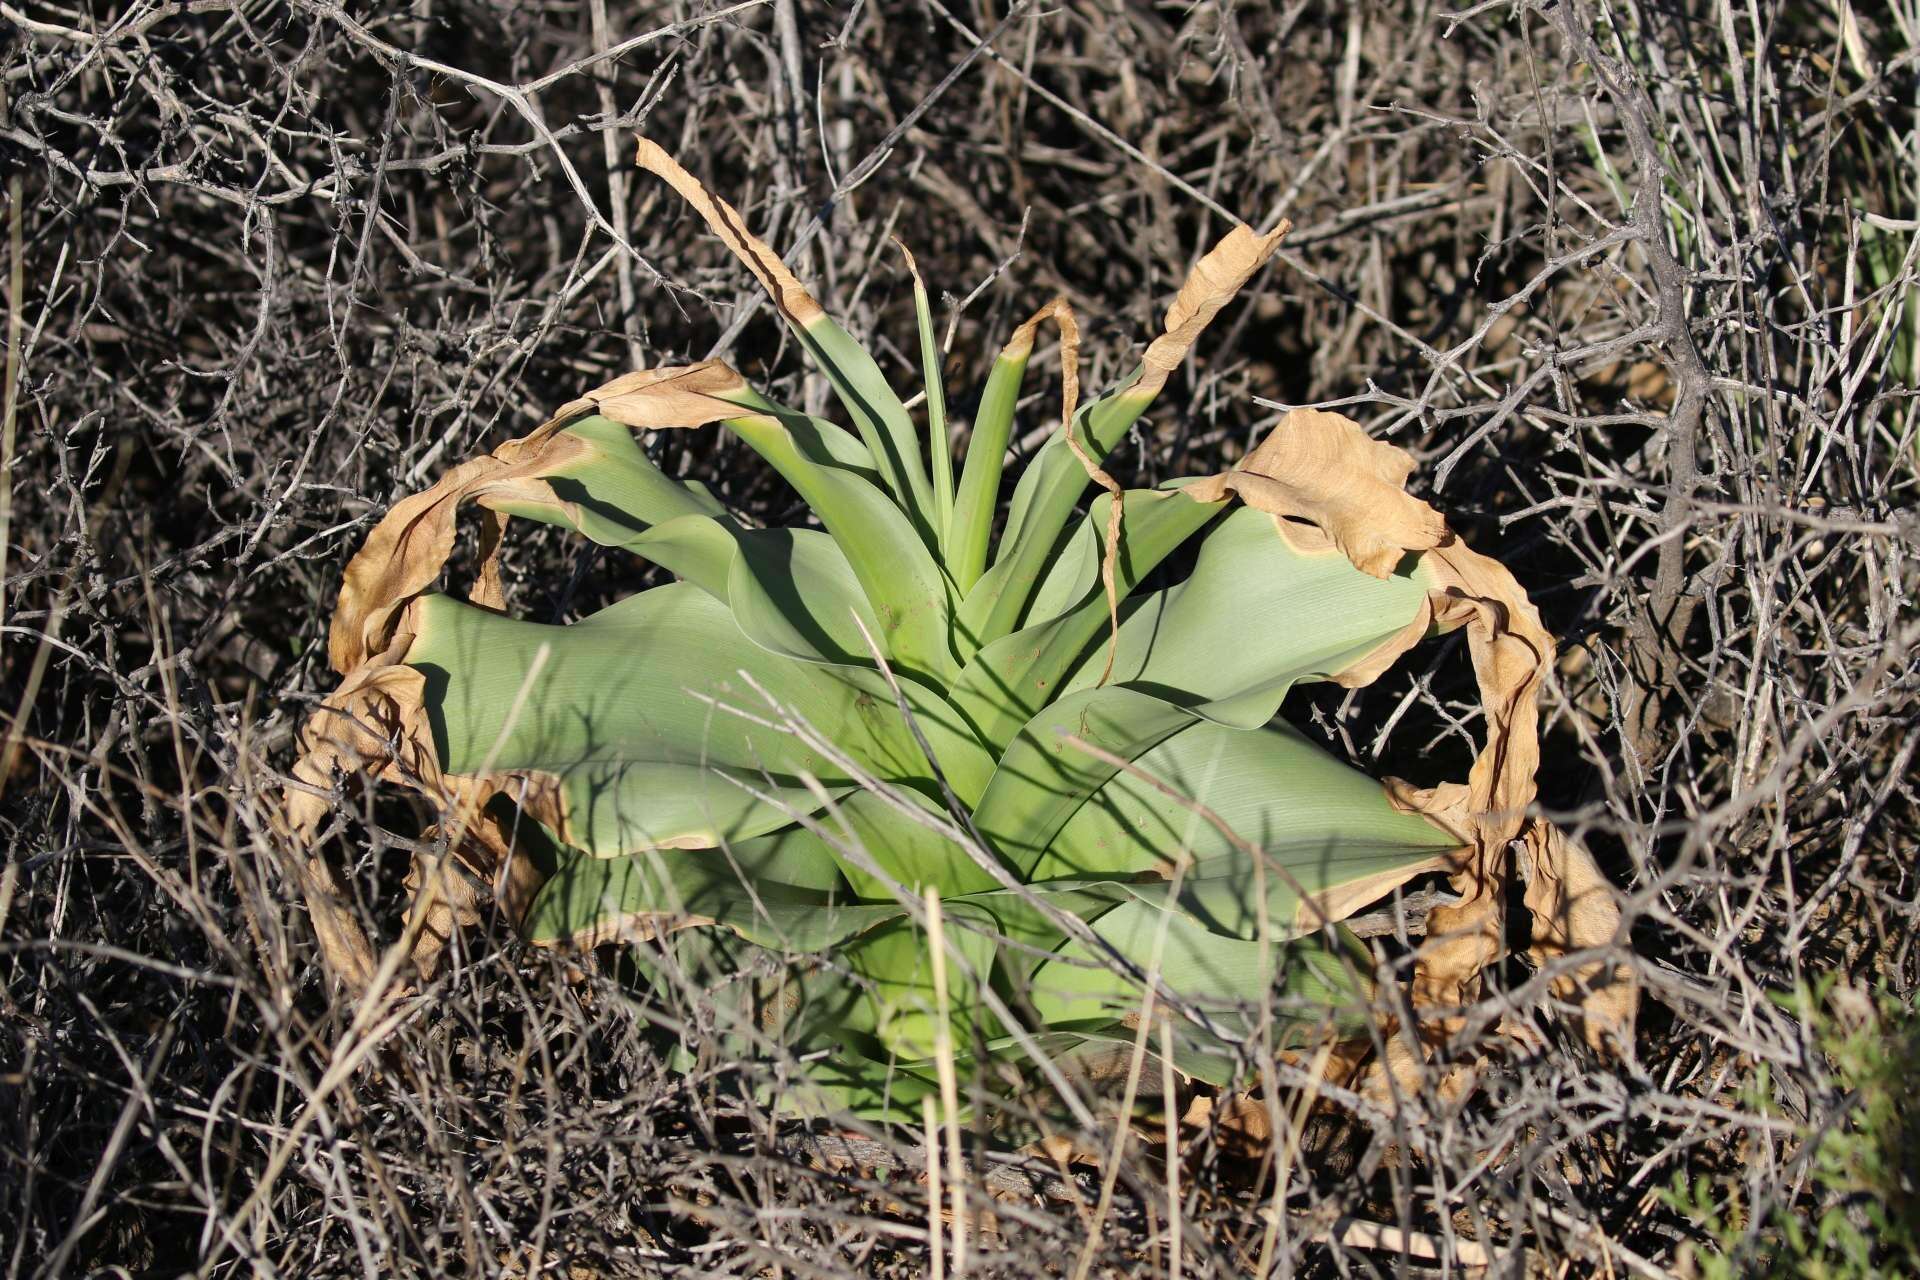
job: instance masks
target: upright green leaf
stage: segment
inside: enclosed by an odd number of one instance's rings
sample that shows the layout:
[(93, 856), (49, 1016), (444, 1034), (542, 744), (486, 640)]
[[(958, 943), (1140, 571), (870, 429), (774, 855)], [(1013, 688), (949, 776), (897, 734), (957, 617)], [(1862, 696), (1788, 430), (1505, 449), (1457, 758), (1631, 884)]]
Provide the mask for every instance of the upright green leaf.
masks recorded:
[(811, 419), (782, 409), (755, 395), (743, 395), (739, 401), (752, 412), (724, 423), (788, 480), (837, 542), (871, 606), (886, 648), (907, 672), (941, 683), (950, 680), (959, 667), (952, 648), (950, 588), (939, 564), (898, 506), (870, 482), (812, 447), (810, 437), (818, 433)]
[(946, 557), (956, 588), (963, 598), (974, 587), (985, 567), (999, 496), (999, 489), (1019, 395), (1031, 348), (1030, 344), (1000, 353), (992, 366), (971, 425), (971, 431), (949, 531)]
[(933, 526), (938, 550), (944, 560), (949, 546), (949, 532), (954, 506), (954, 478), (939, 346), (935, 332), (928, 293), (912, 256), (902, 245), (912, 279), (927, 411), (927, 452), (931, 461), (933, 497)]
[(667, 181), (766, 288), (779, 312), (830, 384), (853, 420), (880, 473), (928, 551), (938, 547), (939, 536), (933, 524), (933, 501), (910, 415), (873, 358), (832, 319), (767, 244), (752, 233), (737, 210), (714, 195), (653, 141), (639, 138), (635, 157), (640, 165)]
[[(1058, 550), (1062, 535), (1090, 478), (1060, 430), (1056, 432), (1027, 466), (1017, 487), (996, 563), (966, 592), (955, 621), (962, 654), (967, 656), (1018, 627), (1036, 588)], [(1094, 462), (1100, 463), (1150, 404), (1152, 396), (1132, 392), (1137, 373), (1121, 387), (1078, 411), (1073, 425), (1076, 436)]]

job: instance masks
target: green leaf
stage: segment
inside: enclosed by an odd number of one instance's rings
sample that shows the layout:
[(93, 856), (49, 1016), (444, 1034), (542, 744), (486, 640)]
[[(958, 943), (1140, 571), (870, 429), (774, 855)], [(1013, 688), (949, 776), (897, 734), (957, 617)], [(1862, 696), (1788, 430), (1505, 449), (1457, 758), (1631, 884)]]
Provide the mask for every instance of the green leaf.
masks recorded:
[(524, 925), (530, 939), (539, 945), (647, 934), (702, 921), (727, 928), (758, 945), (798, 952), (822, 951), (903, 913), (898, 906), (856, 904), (838, 880), (835, 864), (813, 849), (773, 839), (737, 842), (724, 849), (654, 850), (607, 860), (576, 853), (566, 856), (532, 902)]
[(714, 1019), (706, 1056), (695, 1056), (684, 1043), (669, 1056), (672, 1067), (683, 1072), (719, 1062), (766, 1061), (777, 1056), (802, 1064), (798, 1070), (754, 1074), (756, 1095), (777, 1114), (816, 1119), (850, 1113), (882, 1120), (919, 1112), (918, 1100), (938, 1088), (932, 1071), (913, 1072), (877, 1036), (882, 1014), (871, 984), (853, 970), (843, 955), (795, 956), (776, 966), (767, 962), (781, 953), (755, 945), (722, 928), (693, 928), (674, 933), (657, 946), (634, 948), (635, 967), (658, 992), (683, 991)]
[[(804, 660), (864, 664), (873, 661), (861, 622), (887, 657), (889, 632), (881, 627), (839, 542), (816, 530), (748, 529), (731, 519), (716, 501), (670, 481), (644, 456), (627, 427), (600, 416), (570, 424), (564, 431), (589, 443), (590, 452), (555, 469), (548, 483), (571, 510), (536, 504), (502, 504), (508, 513), (570, 526), (598, 543), (650, 559), (730, 604), (744, 632), (766, 648)], [(793, 442), (796, 469), (839, 475), (815, 484), (823, 492), (871, 483), (870, 458), (861, 443), (834, 425), (794, 413), (781, 420)], [(936, 584), (940, 577), (929, 556), (916, 564), (906, 556), (905, 582), (917, 572)], [(841, 500), (848, 507), (885, 502), (877, 493)], [(837, 517), (836, 524), (859, 526), (858, 512)]]
[[(1001, 747), (1050, 700), (1058, 696), (1069, 671), (1101, 654), (1112, 625), (1104, 589), (1095, 581), (1073, 608), (993, 642), (972, 657), (953, 686), (951, 698), (991, 747)], [(1123, 597), (1164, 558), (1218, 515), (1224, 503), (1199, 504), (1175, 492), (1135, 489), (1124, 494), (1120, 543), (1115, 575), (1117, 592)], [(1102, 494), (1082, 528), (1104, 530), (1113, 498)]]
[[(1180, 907), (1213, 931), (1252, 940), (1260, 931), (1261, 875), (1239, 846), (1179, 798), (1200, 800), (1242, 840), (1263, 852), (1268, 861), (1264, 887), (1269, 937), (1284, 938), (1315, 930), (1321, 919), (1301, 902), (1296, 885), (1317, 897), (1342, 892), (1375, 897), (1364, 886), (1388, 884), (1456, 849), (1458, 842), (1425, 819), (1392, 806), (1382, 785), (1334, 757), (1289, 726), (1244, 731), (1202, 721), (1181, 730), (1136, 759), (1136, 768), (1176, 791), (1176, 799), (1131, 773), (1119, 772), (1071, 816), (1032, 873), (1037, 881), (1168, 870), (1183, 855), (1191, 861), (1182, 879)], [(1127, 883), (1128, 893), (1164, 905), (1170, 886), (1165, 880)]]
[(1127, 761), (1194, 721), (1193, 713), (1153, 694), (1112, 686), (1076, 693), (1045, 707), (1009, 743), (974, 813), (975, 824), (1024, 875), (1049, 848), (1057, 831), (1089, 796), (1114, 775), (1115, 767), (1067, 742), (1069, 734)]
[(945, 559), (954, 504), (954, 479), (939, 347), (935, 332), (927, 290), (909, 254), (908, 263), (911, 270), (927, 409), (927, 447), (932, 469), (933, 502), (932, 521), (938, 550)]
[(872, 664), (868, 635), (887, 657), (885, 636), (842, 550), (829, 534), (807, 529), (747, 529), (729, 517), (682, 516), (636, 533), (584, 511), (576, 526), (597, 542), (653, 561), (727, 605), (743, 633), (755, 643), (775, 653), (803, 661), (859, 665)]
[[(1258, 1011), (1269, 1005), (1284, 1034), (1291, 1027), (1348, 1036), (1365, 1031), (1373, 998), (1372, 961), (1363, 945), (1348, 930), (1336, 929), (1332, 939), (1305, 937), (1280, 946), (1215, 934), (1182, 913), (1137, 900), (1117, 907), (1091, 923), (1094, 934), (1148, 972), (1156, 971), (1168, 988), (1241, 1035), (1251, 1030)], [(1107, 1023), (1139, 1013), (1145, 989), (1085, 943), (1070, 940), (1033, 976), (1028, 999), (1048, 1026)]]
[[(749, 672), (765, 692), (877, 777), (937, 794), (931, 772), (883, 677), (871, 669), (783, 659), (748, 640), (724, 605), (690, 583), (646, 591), (569, 626), (548, 626), (503, 618), (440, 596), (421, 600), (421, 627), (407, 660), (427, 675), (427, 710), (440, 762), (452, 774), (469, 774), (491, 761), (495, 771), (537, 770), (559, 777), (565, 791), (572, 843), (603, 857), (667, 843), (709, 845), (771, 831), (791, 820), (777, 804), (749, 797), (726, 779), (768, 780), (805, 812), (818, 804), (799, 787), (804, 774), (841, 787), (852, 778), (791, 734), (729, 712), (725, 705), (768, 718), (766, 700), (740, 673)], [(941, 696), (903, 676), (902, 689), (950, 782), (963, 799), (976, 798), (992, 768), (992, 760)]]
[(737, 551), (729, 570), (726, 599), (736, 624), (752, 641), (774, 652), (804, 661), (867, 666), (873, 659), (867, 636), (884, 646), (885, 631), (879, 624), (842, 549), (830, 535), (814, 530), (776, 528), (735, 532)]
[[(955, 620), (964, 657), (1015, 629), (1020, 623), (1034, 591), (1059, 548), (1060, 539), (1090, 478), (1066, 441), (1064, 430), (1057, 430), (1025, 469), (1017, 486), (996, 563), (965, 595)], [(1138, 371), (1114, 391), (1077, 411), (1074, 426), (1076, 437), (1096, 464), (1101, 462), (1154, 398), (1130, 390), (1139, 377)]]
[(815, 425), (808, 418), (770, 406), (725, 423), (786, 478), (838, 543), (881, 625), (878, 637), (905, 671), (944, 684), (958, 667), (951, 645), (950, 594), (946, 577), (905, 515), (884, 493), (856, 473), (810, 446)]
[[(1099, 523), (1092, 513), (1075, 523), (1045, 573), (1028, 608), (1029, 628), (1053, 620), (1085, 601), (1100, 582), (1106, 507), (1101, 505)], [(970, 663), (979, 659), (977, 652)]]
[(871, 355), (841, 326), (823, 313), (809, 322), (791, 326), (853, 420), (878, 469), (909, 517), (922, 546), (931, 550), (939, 544), (934, 521), (936, 509), (910, 414)]
[[(1205, 540), (1194, 572), (1186, 581), (1136, 602), (1121, 626), (1113, 685), (1094, 687), (1105, 665), (1103, 655), (1092, 651), (1062, 683), (1063, 695), (1034, 715), (1009, 742), (976, 812), (976, 822), (1009, 860), (1025, 869), (1034, 866), (1073, 811), (1114, 774), (1115, 767), (1067, 744), (1067, 734), (1089, 742), (1122, 760), (1131, 760), (1196, 719), (1209, 719), (1240, 729), (1258, 728), (1272, 718), (1294, 682), (1334, 675), (1403, 630), (1424, 604), (1426, 590), (1415, 571), (1383, 582), (1360, 573), (1342, 556), (1297, 553), (1280, 536), (1271, 517), (1242, 508), (1229, 514)], [(977, 684), (966, 689), (965, 712), (977, 725), (982, 713)], [(990, 689), (1018, 706), (1019, 684)]]
[[(725, 507), (704, 491), (670, 479), (648, 458), (629, 427), (597, 414), (570, 423), (561, 433), (588, 445), (582, 455), (555, 468), (547, 478), (557, 495), (610, 522), (638, 530), (692, 514), (726, 515)], [(550, 511), (533, 518), (552, 520)]]
[[(875, 1015), (872, 1028), (853, 1023), (857, 1030), (868, 1030), (894, 1055), (907, 1063), (928, 1058), (934, 1053), (938, 1011), (931, 954), (926, 936), (915, 921), (904, 921), (874, 930), (842, 953), (850, 967), (868, 986), (870, 1003)], [(996, 1030), (977, 995), (977, 983), (991, 974), (995, 945), (991, 918), (967, 903), (943, 903), (949, 954), (946, 961), (950, 1015), (956, 1043), (969, 1044), (976, 1020), (991, 1034)]]
[[(1272, 716), (1266, 706), (1296, 680), (1329, 678), (1348, 668), (1402, 631), (1419, 613), (1431, 584), (1426, 570), (1412, 557), (1393, 577), (1378, 580), (1360, 572), (1339, 552), (1299, 553), (1279, 534), (1274, 516), (1238, 506), (1209, 532), (1193, 572), (1185, 581), (1134, 602), (1121, 627), (1112, 681), (1155, 690), (1206, 717), (1249, 728)], [(1104, 669), (1104, 655), (1089, 655), (1064, 684), (1069, 691), (1093, 687)]]
[(1003, 353), (993, 363), (972, 423), (967, 452), (949, 531), (946, 558), (957, 589), (963, 595), (971, 590), (983, 572), (998, 502), (1004, 463), (1028, 356), (1009, 357)]
[[(900, 812), (875, 792), (859, 788), (838, 798), (837, 802), (815, 815), (815, 822), (826, 831), (824, 835), (800, 826), (765, 836), (764, 840), (813, 849), (837, 863), (857, 896), (865, 900), (896, 901), (896, 884), (915, 894), (925, 887), (935, 887), (945, 899), (997, 887), (998, 882), (972, 859), (968, 852), (940, 832)], [(918, 792), (901, 791), (897, 798), (936, 818), (948, 819), (938, 804)], [(887, 879), (881, 880), (834, 845), (850, 843), (858, 847)]]

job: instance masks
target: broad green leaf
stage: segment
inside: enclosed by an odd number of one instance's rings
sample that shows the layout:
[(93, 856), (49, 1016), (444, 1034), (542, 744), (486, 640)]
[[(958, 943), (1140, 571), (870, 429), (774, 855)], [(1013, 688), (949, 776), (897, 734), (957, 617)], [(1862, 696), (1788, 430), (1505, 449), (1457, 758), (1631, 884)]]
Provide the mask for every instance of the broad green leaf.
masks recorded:
[[(1413, 573), (1383, 582), (1360, 573), (1341, 556), (1296, 553), (1280, 536), (1270, 517), (1243, 509), (1231, 513), (1204, 541), (1194, 572), (1186, 581), (1137, 602), (1122, 624), (1113, 684), (1096, 688), (1105, 655), (1090, 652), (1063, 683), (1063, 696), (1036, 713), (1009, 742), (975, 815), (977, 824), (1011, 861), (1026, 869), (1034, 866), (1073, 811), (1115, 773), (1115, 767), (1069, 745), (1067, 735), (1077, 736), (1122, 760), (1131, 760), (1197, 718), (1209, 719), (1240, 729), (1257, 729), (1273, 717), (1294, 682), (1334, 675), (1404, 629), (1425, 601), (1425, 588)], [(1018, 684), (993, 689), (1017, 707)], [(981, 703), (968, 696), (965, 713), (978, 725)]]
[[(1429, 588), (1428, 574), (1415, 560), (1384, 581), (1361, 573), (1338, 552), (1301, 553), (1278, 533), (1274, 516), (1238, 506), (1208, 534), (1193, 572), (1185, 581), (1136, 601), (1123, 621), (1111, 681), (1156, 690), (1207, 717), (1246, 727), (1266, 722), (1273, 711), (1260, 709), (1294, 680), (1326, 678), (1339, 673), (1398, 634), (1419, 614)], [(1086, 689), (1099, 680), (1105, 655), (1089, 655), (1065, 683), (1067, 690)]]
[[(997, 883), (963, 848), (935, 830), (899, 812), (871, 791), (852, 792), (821, 816), (821, 824), (838, 835), (841, 822), (849, 828), (852, 838), (889, 878), (915, 893), (930, 885), (946, 898), (997, 887)], [(895, 891), (856, 866), (844, 865), (845, 874), (856, 892), (870, 899), (890, 898)], [(902, 797), (932, 816), (948, 817), (930, 798), (906, 792)]]
[(750, 639), (773, 652), (805, 661), (865, 666), (873, 660), (867, 636), (883, 646), (885, 633), (873, 615), (856, 576), (837, 542), (830, 535), (815, 530), (775, 528), (740, 532), (737, 537), (738, 552), (730, 567), (726, 597), (735, 622)]
[(561, 433), (584, 442), (589, 448), (579, 457), (557, 467), (547, 478), (560, 498), (574, 502), (606, 520), (638, 530), (689, 514), (725, 515), (725, 508), (705, 492), (667, 477), (644, 453), (632, 428), (597, 414), (570, 423)]
[(1040, 858), (1073, 812), (1113, 775), (1115, 767), (1069, 743), (1068, 734), (1128, 761), (1194, 720), (1194, 713), (1153, 694), (1112, 686), (1072, 694), (1044, 708), (1010, 741), (974, 813), (975, 824), (1024, 875)]
[(583, 453), (554, 468), (545, 479), (562, 507), (540, 502), (495, 501), (495, 508), (505, 514), (570, 528), (600, 544), (642, 555), (724, 597), (732, 542), (718, 522), (730, 521), (724, 507), (703, 490), (670, 479), (647, 458), (629, 427), (596, 414), (569, 424), (561, 433), (587, 445)]
[[(879, 1108), (888, 1094), (915, 1099), (934, 1079), (930, 1055), (936, 1003), (925, 935), (899, 904), (851, 903), (820, 845), (783, 839), (784, 833), (715, 850), (662, 850), (609, 860), (570, 855), (534, 901), (526, 926), (536, 944), (603, 942), (623, 937), (645, 939), (678, 928), (658, 944), (670, 950), (679, 974), (723, 1009), (720, 1030), (738, 1052), (755, 1052), (778, 1042), (797, 1055), (831, 1046), (837, 1060), (820, 1080), (832, 1087), (805, 1110), (829, 1102), (858, 1109)], [(958, 1045), (971, 1042), (971, 1021), (980, 1014), (974, 979), (994, 972), (997, 921), (982, 905), (966, 900), (945, 903), (948, 939), (967, 963), (949, 962), (949, 989)], [(724, 931), (786, 956), (832, 949), (831, 964), (791, 964), (770, 975), (716, 935)], [(642, 962), (655, 981), (670, 981), (659, 960)]]
[[(931, 1057), (939, 1012), (928, 938), (915, 921), (905, 920), (873, 930), (842, 953), (850, 968), (869, 985), (869, 998), (875, 1017), (871, 1028), (853, 1022), (855, 1029), (871, 1032), (893, 1054), (906, 1063)], [(990, 976), (995, 946), (991, 918), (963, 901), (942, 904), (949, 955), (946, 962), (950, 1015), (956, 1044), (970, 1043), (972, 1025), (978, 1020), (990, 1035), (995, 1031), (976, 993), (977, 980)]]
[[(768, 652), (745, 637), (724, 605), (690, 583), (646, 591), (566, 627), (506, 619), (440, 596), (422, 599), (420, 631), (407, 660), (427, 674), (427, 708), (440, 761), (451, 774), (469, 774), (491, 761), (495, 771), (538, 770), (559, 777), (567, 795), (570, 833), (577, 846), (604, 857), (662, 844), (713, 844), (773, 830), (789, 821), (777, 805), (748, 799), (703, 813), (729, 783), (717, 775), (686, 794), (660, 787), (659, 765), (770, 781), (795, 798), (803, 775), (841, 786), (852, 779), (792, 734), (731, 713), (713, 700), (764, 719), (773, 713), (741, 672), (748, 672), (766, 693), (874, 775), (936, 794), (929, 767), (881, 674), (866, 668), (795, 661)], [(902, 676), (902, 689), (951, 784), (967, 802), (979, 796), (992, 761), (941, 696)]]
[[(946, 652), (946, 590), (934, 559), (919, 548), (898, 510), (874, 486), (871, 456), (858, 440), (832, 424), (781, 408), (753, 393), (743, 393), (739, 403), (774, 420), (727, 424), (776, 465), (840, 539), (807, 530), (749, 530), (728, 518), (718, 504), (669, 480), (648, 461), (628, 428), (603, 417), (586, 418), (564, 429), (591, 444), (589, 453), (556, 469), (549, 483), (573, 511), (537, 504), (500, 504), (509, 513), (573, 527), (598, 543), (645, 557), (733, 604), (747, 633), (771, 649), (809, 660), (870, 663), (872, 653), (854, 620), (856, 612), (886, 657), (892, 635), (865, 601), (865, 582), (877, 583), (875, 607), (893, 606), (897, 615), (928, 613), (921, 601), (934, 599), (937, 621), (905, 624), (936, 655)], [(853, 570), (846, 547), (887, 546), (886, 555), (865, 557), (866, 580)]]
[[(1274, 1015), (1281, 1021), (1331, 1022), (1331, 1029), (1347, 1035), (1366, 1028), (1373, 996), (1372, 959), (1350, 931), (1336, 928), (1333, 944), (1320, 937), (1304, 937), (1280, 946), (1216, 934), (1184, 914), (1139, 900), (1115, 908), (1092, 922), (1092, 932), (1145, 971), (1157, 971), (1162, 981), (1185, 1000), (1216, 1016), (1263, 1007), (1277, 982)], [(1139, 1013), (1145, 992), (1140, 983), (1105, 961), (1086, 944), (1072, 940), (1034, 974), (1028, 998), (1047, 1025), (1109, 1022)]]
[(834, 864), (811, 850), (764, 839), (735, 843), (723, 849), (652, 850), (613, 859), (569, 854), (530, 905), (525, 927), (531, 940), (540, 945), (611, 939), (623, 934), (646, 936), (699, 921), (726, 928), (759, 945), (797, 952), (822, 951), (903, 913), (898, 906), (856, 904), (838, 879)]
[[(759, 838), (786, 847), (809, 849), (812, 855), (836, 861), (858, 899), (874, 901), (896, 901), (895, 884), (916, 895), (927, 885), (938, 889), (944, 898), (996, 888), (999, 882), (975, 863), (966, 850), (936, 830), (900, 812), (875, 792), (858, 788), (839, 797), (835, 803), (812, 817), (823, 833), (798, 825)], [(902, 790), (897, 798), (929, 815), (950, 821), (941, 806), (920, 792)], [(878, 867), (887, 880), (879, 879), (836, 846), (853, 845)]]
[[(1028, 611), (1031, 627), (1056, 618), (1083, 603), (1100, 582), (1105, 527), (1103, 506), (1101, 510), (1102, 522), (1097, 524), (1092, 514), (1076, 522), (1042, 578)], [(970, 663), (980, 656), (976, 653)]]
[[(777, 653), (809, 661), (866, 664), (873, 660), (868, 635), (887, 657), (887, 632), (881, 628), (841, 547), (829, 534), (807, 529), (748, 529), (727, 515), (682, 514), (648, 525), (622, 514), (613, 497), (630, 484), (623, 467), (572, 465), (552, 485), (571, 506), (571, 512), (537, 504), (501, 504), (502, 511), (569, 526), (600, 544), (649, 559), (729, 604), (742, 630), (757, 643)], [(657, 501), (647, 510), (669, 510)]]
[[(1425, 819), (1393, 807), (1380, 783), (1340, 761), (1289, 726), (1244, 731), (1202, 721), (1181, 730), (1136, 759), (1137, 769), (1175, 791), (1177, 799), (1134, 774), (1120, 771), (1071, 816), (1033, 871), (1034, 879), (1078, 881), (1088, 876), (1170, 870), (1183, 856), (1190, 862), (1182, 878), (1181, 907), (1213, 931), (1251, 939), (1260, 933), (1261, 876), (1252, 860), (1189, 802), (1198, 799), (1235, 834), (1267, 858), (1264, 887), (1269, 936), (1280, 939), (1315, 930), (1321, 918), (1301, 902), (1296, 885), (1322, 900), (1347, 899), (1349, 908), (1378, 896), (1457, 847), (1457, 842)], [(1165, 880), (1127, 883), (1129, 894), (1164, 904), (1170, 886)]]
[(617, 531), (606, 529), (592, 517), (580, 520), (580, 531), (601, 544), (650, 560), (725, 603), (730, 601), (735, 564), (740, 557), (741, 541), (750, 532), (730, 517), (682, 516), (654, 526), (623, 541), (611, 541)]
[(748, 386), (722, 397), (753, 413), (774, 416), (790, 433), (798, 449), (815, 463), (853, 472), (876, 486), (884, 486), (885, 482), (870, 451), (858, 437), (828, 420), (812, 416), (770, 400), (756, 389)]

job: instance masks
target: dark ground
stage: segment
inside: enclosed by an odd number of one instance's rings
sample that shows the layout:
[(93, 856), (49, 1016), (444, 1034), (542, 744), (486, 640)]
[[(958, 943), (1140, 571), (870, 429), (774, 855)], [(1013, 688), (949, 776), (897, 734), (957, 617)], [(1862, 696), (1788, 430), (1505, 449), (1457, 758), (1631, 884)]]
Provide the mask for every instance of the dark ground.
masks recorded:
[[(1821, 1028), (1877, 991), (1910, 1000), (1914, 987), (1917, 457), (1920, 9), (1905, 5), (1493, 3), (1454, 14), (1416, 2), (974, 5), (758, 0), (730, 8), (416, 0), (412, 7), (226, 0), (134, 4), (1, 3), (11, 345), (1, 693), (15, 732), (0, 785), (0, 1255), (7, 1275), (923, 1274), (923, 1190), (808, 1165), (805, 1133), (771, 1127), (718, 1073), (670, 1076), (619, 988), (492, 933), (465, 938), (456, 965), (362, 1058), (343, 1057), (353, 1010), (332, 1001), (272, 811), (301, 716), (333, 686), (322, 641), (343, 561), (387, 504), (621, 370), (716, 353), (793, 401), (825, 404), (744, 274), (628, 155), (640, 123), (747, 214), (891, 368), (913, 368), (911, 304), (887, 234), (906, 238), (935, 288), (964, 297), (949, 385), (974, 387), (1010, 325), (1056, 291), (1080, 308), (1096, 387), (1122, 371), (1195, 256), (1236, 218), (1299, 224), (1275, 265), (1204, 340), (1120, 463), (1141, 480), (1219, 468), (1293, 403), (1335, 404), (1423, 460), (1415, 486), (1526, 582), (1561, 643), (1541, 801), (1587, 841), (1622, 893), (1646, 999), (1631, 1060), (1602, 1062), (1560, 1027), (1530, 969), (1509, 967), (1499, 997), (1548, 1036), (1537, 1054), (1489, 1038), (1461, 1052), (1495, 1057), (1482, 1090), (1411, 1130), (1339, 1127), (1291, 1171), (1283, 1230), (1263, 1241), (1272, 1188), (1202, 1138), (1187, 1177), (1185, 1276), (1244, 1276), (1263, 1254), (1302, 1274), (1425, 1274), (1421, 1263), (1343, 1244), (1342, 1215), (1497, 1245), (1503, 1275), (1669, 1274), (1705, 1225), (1657, 1195), (1679, 1172), (1766, 1216), (1827, 1208), (1802, 1141), (1859, 1100), (1820, 1048)], [(1287, 710), (1377, 773), (1459, 772), (1477, 699), (1459, 647), (1432, 650), (1357, 695), (1301, 698)], [(507, 573), (526, 616), (568, 618), (642, 583), (641, 570), (552, 535), (519, 532)], [(391, 935), (408, 850), (430, 815), (367, 798), (331, 840), (378, 925)], [(1137, 1146), (1096, 1274), (1162, 1274), (1159, 1155)], [(657, 442), (662, 461), (766, 519), (790, 515), (789, 497), (737, 447), (691, 432)], [(1038, 1196), (981, 1247), (1007, 1276), (1072, 1262), (1086, 1211)], [(1771, 996), (1819, 983), (1818, 1018)]]

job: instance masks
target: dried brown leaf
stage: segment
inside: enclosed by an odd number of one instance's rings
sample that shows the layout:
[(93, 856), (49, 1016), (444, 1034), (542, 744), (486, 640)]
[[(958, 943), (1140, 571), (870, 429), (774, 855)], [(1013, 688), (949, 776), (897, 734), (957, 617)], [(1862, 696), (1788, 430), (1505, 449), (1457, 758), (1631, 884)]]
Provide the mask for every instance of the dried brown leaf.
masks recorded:
[(1310, 521), (1362, 571), (1380, 579), (1390, 576), (1407, 553), (1436, 547), (1446, 535), (1446, 524), (1436, 511), (1403, 490), (1415, 463), (1403, 449), (1369, 438), (1358, 424), (1340, 415), (1314, 409), (1296, 409), (1287, 414), (1236, 469), (1197, 482), (1186, 491), (1198, 501), (1216, 501), (1233, 492), (1253, 507), (1282, 518)]
[[(495, 795), (506, 792), (525, 816), (560, 830), (563, 817), (558, 791), (546, 775), (503, 774), (482, 779), (448, 775), (440, 767), (424, 707), (425, 676), (404, 661), (415, 635), (410, 611), (401, 613), (388, 647), (352, 671), (301, 730), (302, 754), (292, 771), (300, 786), (287, 789), (283, 812), (291, 839), (308, 853), (304, 891), (327, 964), (350, 991), (363, 991), (378, 966), (371, 945), (341, 896), (336, 874), (314, 850), (329, 809), (334, 773), (369, 775), (413, 789), (434, 803), (444, 817), (437, 832), (460, 867), (445, 865), (439, 858), (416, 856), (405, 882), (414, 895), (409, 912), (410, 959), (421, 974), (430, 977), (453, 930), (478, 923), (490, 896), (513, 923), (522, 919), (542, 878), (535, 864), (517, 849), (488, 806)], [(474, 889), (475, 882), (493, 886), (489, 896)]]
[(1149, 396), (1157, 395), (1173, 369), (1183, 360), (1207, 325), (1270, 258), (1292, 225), (1284, 220), (1272, 231), (1263, 237), (1244, 224), (1238, 225), (1200, 259), (1177, 295), (1166, 316), (1164, 333), (1154, 339), (1143, 355), (1143, 374), (1132, 392)]
[(784, 315), (797, 325), (806, 326), (824, 318), (824, 310), (772, 249), (750, 231), (740, 213), (728, 203), (712, 193), (654, 141), (641, 136), (637, 143), (636, 158), (638, 165), (662, 178), (700, 214), (710, 228), (758, 279)]

